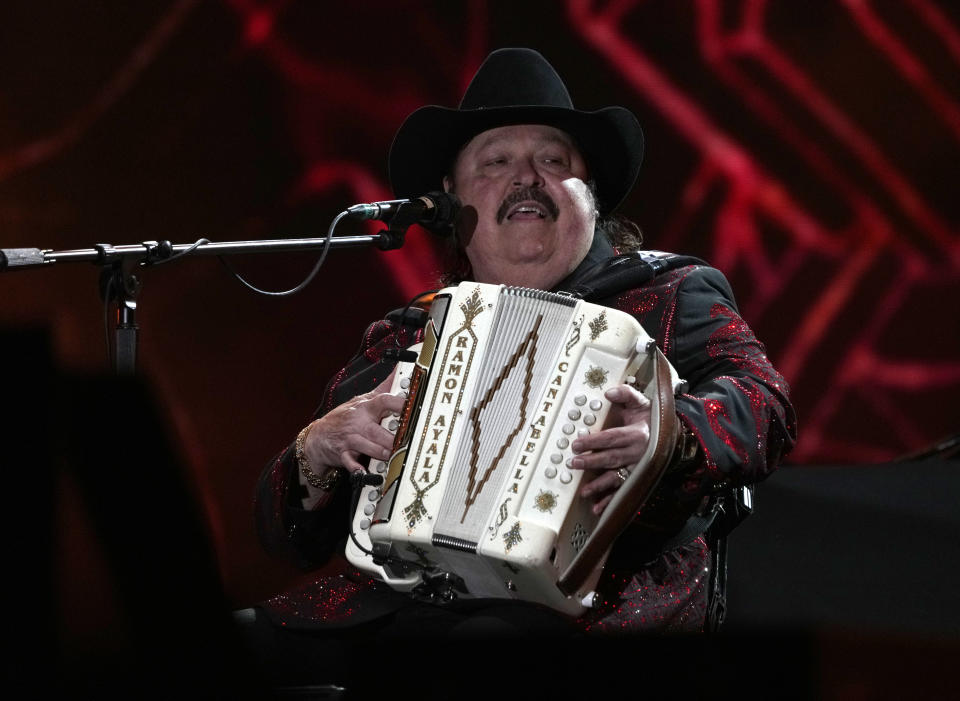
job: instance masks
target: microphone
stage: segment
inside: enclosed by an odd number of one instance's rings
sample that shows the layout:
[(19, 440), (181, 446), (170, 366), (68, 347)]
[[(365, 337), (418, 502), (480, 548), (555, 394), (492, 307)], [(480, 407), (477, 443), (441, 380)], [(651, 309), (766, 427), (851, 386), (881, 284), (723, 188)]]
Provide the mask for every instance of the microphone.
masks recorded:
[(455, 194), (443, 192), (432, 192), (420, 197), (353, 205), (346, 210), (350, 218), (358, 220), (375, 220), (392, 222), (398, 215), (403, 214), (398, 223), (402, 223), (405, 227), (413, 223), (417, 223), (438, 234), (444, 234), (454, 222), (462, 204)]

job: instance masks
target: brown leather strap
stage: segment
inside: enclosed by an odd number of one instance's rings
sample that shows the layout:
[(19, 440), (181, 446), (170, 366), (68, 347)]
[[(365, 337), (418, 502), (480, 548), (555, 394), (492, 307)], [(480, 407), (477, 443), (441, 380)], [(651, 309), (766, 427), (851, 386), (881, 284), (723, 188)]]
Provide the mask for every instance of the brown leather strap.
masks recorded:
[(656, 348), (652, 361), (654, 365), (653, 380), (656, 384), (657, 405), (651, 408), (657, 412), (659, 429), (654, 450), (648, 463), (634, 467), (629, 477), (619, 489), (614, 499), (608, 506), (594, 531), (580, 552), (558, 581), (558, 586), (567, 596), (577, 592), (618, 537), (653, 493), (670, 464), (677, 439), (679, 424), (676, 411), (669, 363), (660, 349)]

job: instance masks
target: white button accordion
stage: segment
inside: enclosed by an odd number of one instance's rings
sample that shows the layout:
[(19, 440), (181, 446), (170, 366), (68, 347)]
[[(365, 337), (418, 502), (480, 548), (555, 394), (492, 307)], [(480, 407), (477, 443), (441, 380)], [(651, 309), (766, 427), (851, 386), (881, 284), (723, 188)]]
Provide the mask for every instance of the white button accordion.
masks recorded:
[[(459, 596), (521, 599), (539, 603), (572, 615), (581, 614), (590, 601), (610, 547), (658, 483), (669, 462), (676, 441), (677, 421), (672, 400), (682, 381), (638, 322), (629, 314), (562, 295), (523, 288), (467, 283), (435, 295), (416, 362), (399, 363), (392, 390), (409, 392), (401, 417), (388, 417), (383, 424), (397, 433), (393, 452), (388, 461), (371, 461), (369, 471), (385, 478), (380, 486), (364, 486), (353, 519), (354, 539), (348, 540), (346, 556), (353, 565), (401, 591), (413, 591), (439, 576), (462, 584)], [(577, 495), (589, 474), (569, 468), (574, 439), (605, 427), (610, 405), (603, 392), (625, 381), (642, 390), (652, 402), (650, 444), (600, 518), (592, 513), (593, 502)]]

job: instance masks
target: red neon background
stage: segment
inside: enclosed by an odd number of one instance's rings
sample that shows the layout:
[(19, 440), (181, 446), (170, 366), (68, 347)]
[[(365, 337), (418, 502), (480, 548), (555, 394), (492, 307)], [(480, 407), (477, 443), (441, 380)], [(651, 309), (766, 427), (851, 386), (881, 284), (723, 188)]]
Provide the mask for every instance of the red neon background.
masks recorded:
[[(757, 0), (501, 2), (370, 2), (339, 5), (298, 0), (152, 0), (143, 2), (39, 3), (17, 0), (0, 9), (0, 247), (85, 248), (99, 242), (234, 240), (323, 234), (336, 213), (350, 204), (389, 198), (385, 161), (392, 135), (408, 112), (425, 103), (453, 105), (489, 49), (524, 44), (540, 49), (564, 76), (579, 107), (623, 104), (639, 114), (649, 144), (642, 176), (621, 212), (641, 224), (650, 247), (701, 255), (729, 275), (746, 318), (794, 388), (801, 435), (792, 463), (878, 463), (920, 450), (959, 430), (953, 400), (960, 388), (960, 305), (957, 177), (960, 172), (960, 14), (945, 1), (776, 3)], [(254, 296), (229, 277), (212, 258), (196, 259), (146, 273), (140, 303), (142, 371), (159, 395), (185, 451), (209, 520), (227, 593), (236, 606), (247, 605), (276, 591), (296, 576), (261, 554), (251, 527), (251, 495), (258, 471), (305, 423), (327, 378), (353, 351), (364, 325), (433, 283), (439, 264), (437, 244), (417, 229), (400, 251), (335, 253), (307, 291), (283, 300)], [(96, 274), (89, 266), (63, 266), (0, 276), (0, 324), (40, 322), (52, 329), (59, 361), (67, 369), (100, 370), (106, 365)], [(255, 283), (275, 290), (294, 286), (314, 264), (311, 254), (238, 258), (237, 265)], [(66, 518), (80, 508), (62, 488)], [(72, 553), (96, 547), (76, 534)]]

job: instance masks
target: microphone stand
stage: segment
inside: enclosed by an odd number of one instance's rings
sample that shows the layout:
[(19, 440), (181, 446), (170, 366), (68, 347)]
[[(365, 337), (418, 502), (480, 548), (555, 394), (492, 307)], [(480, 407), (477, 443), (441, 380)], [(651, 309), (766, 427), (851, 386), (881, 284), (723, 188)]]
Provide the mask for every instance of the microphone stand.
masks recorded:
[(52, 266), (57, 263), (89, 262), (102, 267), (100, 275), (100, 293), (104, 302), (116, 306), (113, 346), (113, 366), (117, 375), (134, 375), (136, 367), (139, 326), (136, 319), (137, 299), (143, 285), (136, 269), (184, 257), (198, 255), (226, 256), (240, 254), (324, 250), (324, 257), (330, 248), (353, 248), (373, 245), (383, 251), (402, 247), (406, 230), (415, 220), (414, 215), (404, 215), (402, 207), (387, 228), (374, 235), (332, 236), (334, 227), (349, 212), (343, 211), (333, 220), (327, 237), (221, 242), (202, 241), (190, 244), (173, 244), (168, 241), (145, 241), (139, 244), (124, 245), (96, 244), (93, 248), (56, 251), (47, 249), (27, 248), (0, 249), (0, 272)]

